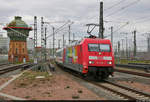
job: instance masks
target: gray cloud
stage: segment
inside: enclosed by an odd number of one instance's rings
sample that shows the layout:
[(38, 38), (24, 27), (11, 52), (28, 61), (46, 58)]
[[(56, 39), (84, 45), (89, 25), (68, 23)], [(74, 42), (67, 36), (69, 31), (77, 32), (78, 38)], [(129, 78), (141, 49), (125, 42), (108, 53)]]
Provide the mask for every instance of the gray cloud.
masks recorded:
[[(43, 16), (45, 21), (53, 22), (54, 21), (63, 21), (71, 20), (75, 22), (72, 26), (72, 32), (73, 32), (78, 36), (83, 36), (87, 35), (86, 33), (86, 29), (85, 24), (88, 23), (98, 23), (99, 11), (99, 0), (47, 0), (0, 0), (0, 22), (8, 23), (12, 20), (14, 16), (18, 15), (23, 17), (23, 20), (27, 22), (28, 24), (32, 24), (33, 22), (33, 17), (36, 15), (38, 18), (38, 26), (40, 27), (40, 17)], [(126, 31), (131, 32), (136, 28), (139, 33), (140, 31), (140, 33), (149, 31), (150, 21), (150, 20), (148, 20), (144, 22), (142, 22), (143, 19), (150, 18), (150, 8), (149, 3), (150, 5), (150, 0), (139, 0), (141, 1), (136, 4), (131, 6), (117, 13), (115, 13), (109, 17), (103, 19), (105, 20), (112, 21), (125, 22), (129, 21), (129, 25), (128, 25), (122, 29), (117, 32), (116, 31), (116, 36), (115, 41), (117, 42), (122, 36), (119, 35), (120, 32), (122, 32)], [(126, 0), (119, 5), (118, 5), (104, 12), (104, 17), (107, 15), (112, 13), (136, 0)], [(110, 33), (110, 26), (114, 26), (114, 30), (116, 30), (121, 26), (125, 24), (126, 23), (120, 23), (112, 22), (106, 23), (105, 21), (105, 35), (109, 35)], [(104, 9), (106, 9), (122, 0), (104, 0)], [(53, 25), (57, 28), (63, 24), (51, 24)], [(93, 33), (93, 34), (97, 35), (98, 33), (98, 29), (95, 29)], [(33, 37), (33, 32), (31, 32), (29, 36)], [(134, 23), (138, 21), (141, 21), (141, 23)], [(51, 29), (49, 29), (49, 33), (52, 33)], [(66, 37), (68, 36), (66, 31)], [(40, 28), (39, 29), (40, 32)]]

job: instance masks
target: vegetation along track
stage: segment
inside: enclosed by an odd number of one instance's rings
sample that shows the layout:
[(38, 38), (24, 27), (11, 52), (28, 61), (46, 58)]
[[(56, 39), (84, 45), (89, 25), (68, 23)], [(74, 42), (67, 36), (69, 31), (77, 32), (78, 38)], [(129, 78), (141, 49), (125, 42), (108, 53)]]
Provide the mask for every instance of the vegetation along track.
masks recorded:
[(20, 68), (23, 68), (32, 66), (32, 64), (28, 64), (30, 63), (26, 64), (20, 64), (18, 65), (10, 66), (0, 69), (0, 75), (4, 74), (8, 72), (16, 70)]
[(99, 82), (91, 80), (91, 79), (86, 78), (82, 76), (77, 73), (75, 73), (75, 72), (68, 69), (65, 69), (65, 71), (70, 73), (75, 76), (80, 78), (94, 85), (103, 89), (112, 94), (112, 96), (114, 95), (121, 99), (126, 100), (150, 100), (150, 94), (143, 92), (127, 87), (123, 86), (119, 84), (114, 83), (110, 81), (107, 81), (107, 80)]

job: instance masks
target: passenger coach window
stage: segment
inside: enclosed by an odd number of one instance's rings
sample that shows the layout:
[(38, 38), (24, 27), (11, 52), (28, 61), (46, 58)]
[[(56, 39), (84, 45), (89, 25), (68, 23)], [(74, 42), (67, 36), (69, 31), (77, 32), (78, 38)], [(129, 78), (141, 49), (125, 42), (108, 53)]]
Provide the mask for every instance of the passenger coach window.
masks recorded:
[(110, 45), (108, 44), (100, 44), (100, 51), (103, 52), (110, 52)]
[(98, 52), (99, 50), (99, 45), (97, 44), (88, 44), (88, 50), (90, 51), (94, 51)]

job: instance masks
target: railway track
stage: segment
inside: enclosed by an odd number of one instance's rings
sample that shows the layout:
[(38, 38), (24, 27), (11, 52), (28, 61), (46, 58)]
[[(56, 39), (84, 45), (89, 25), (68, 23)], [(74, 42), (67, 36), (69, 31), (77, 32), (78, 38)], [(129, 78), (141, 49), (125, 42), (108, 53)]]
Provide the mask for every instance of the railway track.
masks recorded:
[(118, 67), (126, 68), (139, 70), (146, 71), (146, 72), (150, 70), (150, 64), (116, 64), (117, 68)]
[(92, 82), (92, 84), (96, 85), (108, 91), (110, 91), (110, 94), (112, 91), (112, 94), (117, 96), (121, 98), (119, 99), (128, 100), (150, 100), (150, 94), (139, 91), (131, 88), (127, 87), (114, 83), (110, 81), (104, 81), (104, 83), (102, 83)]
[(18, 64), (20, 65), (8, 66), (1, 69), (0, 70), (0, 75), (7, 73), (11, 71), (17, 70), (18, 69), (32, 66), (32, 64)]
[(145, 77), (146, 77), (150, 78), (150, 74), (149, 73), (145, 73), (133, 71), (126, 70), (120, 69), (115, 69), (115, 71), (123, 73), (131, 74), (140, 76)]
[(150, 67), (150, 64), (146, 63), (148, 64), (144, 63), (127, 63), (130, 65), (149, 65)]
[(106, 91), (113, 95), (117, 96), (119, 99), (124, 100), (150, 100), (150, 94), (143, 92), (127, 87), (123, 86), (119, 84), (114, 83), (110, 81), (104, 80), (106, 81), (100, 82), (93, 81), (80, 75), (77, 73), (70, 71), (72, 70), (66, 69), (64, 70), (67, 72), (68, 72), (74, 76), (78, 77), (83, 80), (92, 84), (100, 88), (101, 88)]
[(1, 63), (0, 66), (0, 68), (6, 65), (8, 65), (8, 63)]

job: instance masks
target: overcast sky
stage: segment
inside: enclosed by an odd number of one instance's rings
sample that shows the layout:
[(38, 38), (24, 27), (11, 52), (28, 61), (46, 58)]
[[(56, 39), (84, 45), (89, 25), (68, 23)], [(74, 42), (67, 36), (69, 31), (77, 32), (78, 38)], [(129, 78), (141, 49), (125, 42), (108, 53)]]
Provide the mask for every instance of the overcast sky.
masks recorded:
[[(99, 4), (100, 0), (0, 0), (0, 23), (8, 23), (14, 19), (14, 16), (22, 16), (22, 19), (28, 24), (33, 24), (33, 20), (34, 16), (38, 16), (38, 32), (39, 46), (40, 44), (40, 18), (44, 16), (44, 21), (49, 22), (63, 21), (67, 21), (70, 20), (74, 22), (71, 26), (71, 32), (75, 34), (76, 39), (80, 39), (81, 37), (88, 36), (86, 32), (87, 28), (84, 24), (91, 23), (98, 23), (99, 13)], [(139, 50), (144, 46), (145, 49), (146, 47), (146, 36), (141, 35), (144, 33), (149, 32), (150, 32), (150, 0), (104, 0), (104, 23), (105, 31), (104, 35), (109, 37), (108, 38), (110, 39), (110, 29), (109, 29), (112, 25), (114, 28), (114, 39), (114, 43), (118, 42), (116, 41), (121, 41), (121, 39), (125, 39), (126, 35), (120, 34), (122, 32), (127, 32), (130, 43), (132, 43), (133, 37), (132, 31), (133, 32), (136, 28), (137, 32), (137, 37), (138, 45), (140, 49)], [(56, 42), (57, 44), (57, 40), (61, 38), (62, 38), (62, 34), (65, 34), (66, 41), (68, 38), (68, 32), (67, 34), (68, 27), (65, 27), (67, 28), (60, 32), (56, 35), (57, 37)], [(51, 25), (57, 28), (62, 25), (64, 24), (62, 23), (52, 23)], [(48, 25), (48, 34), (51, 34), (52, 32), (51, 26)], [(98, 29), (95, 29), (93, 32), (94, 35), (98, 36)], [(33, 37), (33, 32), (34, 31), (30, 32), (30, 37)], [(4, 26), (0, 26), (1, 30), (0, 31), (3, 32), (2, 27)], [(48, 44), (50, 42), (52, 38), (49, 38)], [(144, 41), (144, 44), (140, 43)], [(125, 23), (129, 22), (129, 24)], [(6, 34), (3, 35), (6, 36)], [(124, 26), (123, 28), (121, 27)]]

